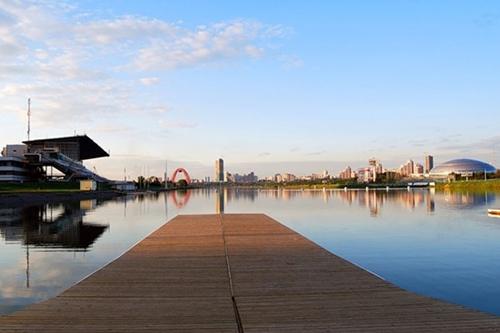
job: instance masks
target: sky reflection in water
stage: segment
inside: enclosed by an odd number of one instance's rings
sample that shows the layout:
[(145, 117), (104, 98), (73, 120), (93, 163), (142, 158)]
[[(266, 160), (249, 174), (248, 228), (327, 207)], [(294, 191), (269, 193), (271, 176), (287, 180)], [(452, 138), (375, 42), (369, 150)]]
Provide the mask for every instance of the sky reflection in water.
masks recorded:
[(435, 193), (425, 190), (405, 191), (324, 191), (231, 189), (218, 191), (203, 190), (122, 198), (105, 202), (87, 201), (22, 208), (0, 208), (0, 314), (12, 312), (25, 306), (54, 296), (117, 257), (178, 213), (184, 214), (225, 212), (230, 213), (253, 212), (266, 213), (329, 250), (365, 268), (406, 289), (500, 315), (500, 286), (497, 282), (500, 278), (500, 219), (488, 217), (486, 211), (496, 205), (496, 194), (448, 193)]

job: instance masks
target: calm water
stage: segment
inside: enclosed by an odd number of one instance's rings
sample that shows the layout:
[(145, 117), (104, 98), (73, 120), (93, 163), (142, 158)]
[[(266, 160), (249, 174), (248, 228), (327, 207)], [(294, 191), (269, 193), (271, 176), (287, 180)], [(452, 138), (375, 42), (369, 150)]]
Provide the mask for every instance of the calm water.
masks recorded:
[(331, 251), (365, 268), (406, 289), (500, 315), (500, 219), (486, 216), (487, 208), (500, 206), (495, 194), (467, 194), (435, 193), (425, 190), (405, 191), (329, 191), (245, 190), (199, 191), (130, 197), (103, 202), (84, 201), (67, 204), (55, 204), (25, 208), (0, 208), (0, 314), (12, 312), (25, 306), (54, 296), (117, 257), (178, 213), (253, 212), (266, 213)]

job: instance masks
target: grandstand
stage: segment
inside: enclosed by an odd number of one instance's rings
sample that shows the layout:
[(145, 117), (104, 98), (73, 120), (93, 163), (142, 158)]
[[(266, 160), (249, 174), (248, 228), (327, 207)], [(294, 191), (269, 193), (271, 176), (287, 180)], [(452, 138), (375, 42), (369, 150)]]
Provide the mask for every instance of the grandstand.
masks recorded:
[(83, 165), (82, 161), (85, 160), (109, 156), (109, 154), (90, 138), (86, 135), (75, 136), (24, 141), (22, 145), (18, 144), (14, 145), (7, 145), (2, 151), (2, 157), (0, 157), (0, 181), (7, 182), (17, 182), (49, 180), (53, 177), (47, 173), (48, 168), (54, 168), (60, 172), (64, 181), (93, 180), (99, 183), (107, 183), (109, 180), (88, 169)]

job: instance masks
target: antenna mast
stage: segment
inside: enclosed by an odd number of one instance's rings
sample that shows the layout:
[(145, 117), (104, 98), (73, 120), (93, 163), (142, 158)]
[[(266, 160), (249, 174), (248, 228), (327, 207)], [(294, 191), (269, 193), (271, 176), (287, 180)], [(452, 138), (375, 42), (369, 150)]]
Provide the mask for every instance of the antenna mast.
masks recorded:
[(28, 110), (27, 114), (28, 118), (28, 126), (27, 131), (28, 141), (30, 141), (30, 128), (31, 112), (30, 107), (31, 103), (31, 99), (29, 97), (28, 99)]

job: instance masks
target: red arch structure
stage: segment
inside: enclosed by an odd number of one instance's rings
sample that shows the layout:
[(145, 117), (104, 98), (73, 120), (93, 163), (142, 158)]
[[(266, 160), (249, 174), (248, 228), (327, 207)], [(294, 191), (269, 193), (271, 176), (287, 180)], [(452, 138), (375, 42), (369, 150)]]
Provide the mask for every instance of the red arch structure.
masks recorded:
[(187, 171), (183, 168), (177, 168), (172, 175), (171, 179), (174, 183), (176, 182), (176, 178), (179, 173), (183, 173), (187, 183), (189, 184), (191, 183), (191, 179)]

